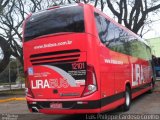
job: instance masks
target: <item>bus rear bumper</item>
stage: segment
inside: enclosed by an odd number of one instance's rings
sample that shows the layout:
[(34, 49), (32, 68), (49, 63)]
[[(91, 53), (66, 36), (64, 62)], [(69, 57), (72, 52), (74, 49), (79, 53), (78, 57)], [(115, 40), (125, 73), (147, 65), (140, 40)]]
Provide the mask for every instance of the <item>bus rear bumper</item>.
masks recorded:
[[(28, 109), (29, 107), (30, 112), (36, 112), (48, 114), (77, 114), (94, 113), (100, 113), (100, 102), (101, 104), (100, 100), (84, 101), (72, 101), (74, 100), (61, 101), (57, 100), (59, 101), (52, 100), (51, 102), (51, 100), (47, 101), (48, 100), (43, 100), (37, 101), (37, 100), (32, 98), (26, 97), (27, 99)], [(54, 107), (60, 107), (58, 108), (52, 108)]]
[[(70, 114), (89, 114), (96, 113), (100, 113), (100, 109), (80, 109), (82, 110), (74, 109), (76, 110), (70, 109), (60, 109), (62, 110), (58, 109), (47, 109), (43, 108), (45, 109), (39, 109), (38, 113), (39, 111), (39, 113), (50, 114), (61, 114), (65, 115)], [(32, 109), (29, 109), (31, 113), (32, 111), (33, 113)]]

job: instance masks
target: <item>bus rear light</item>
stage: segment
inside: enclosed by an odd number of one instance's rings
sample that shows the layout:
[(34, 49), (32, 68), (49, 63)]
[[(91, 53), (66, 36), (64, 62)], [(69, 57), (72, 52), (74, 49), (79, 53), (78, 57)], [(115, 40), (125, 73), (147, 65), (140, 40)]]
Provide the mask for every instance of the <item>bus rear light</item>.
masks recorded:
[(96, 90), (97, 92), (97, 88), (96, 75), (95, 74), (94, 67), (89, 65), (87, 67), (87, 76), (85, 88), (83, 94), (83, 96), (86, 96), (91, 94), (95, 92)]
[(94, 85), (88, 85), (88, 89), (89, 91), (93, 91), (96, 90), (96, 86)]
[(88, 102), (82, 101), (78, 101), (77, 104), (88, 104)]
[(33, 101), (28, 101), (28, 104), (37, 104), (37, 102)]

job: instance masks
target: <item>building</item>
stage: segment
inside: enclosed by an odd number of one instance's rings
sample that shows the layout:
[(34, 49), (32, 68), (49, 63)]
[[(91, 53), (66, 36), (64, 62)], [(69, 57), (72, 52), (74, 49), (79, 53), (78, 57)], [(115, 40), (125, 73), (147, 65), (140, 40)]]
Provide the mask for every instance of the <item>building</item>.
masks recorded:
[(147, 40), (152, 50), (153, 55), (158, 59), (154, 60), (155, 64), (155, 68), (156, 76), (159, 80), (160, 78), (160, 37), (156, 37), (158, 38), (152, 38)]
[(160, 58), (160, 37), (156, 37), (158, 38), (152, 38), (147, 40), (151, 48), (153, 53), (156, 57)]

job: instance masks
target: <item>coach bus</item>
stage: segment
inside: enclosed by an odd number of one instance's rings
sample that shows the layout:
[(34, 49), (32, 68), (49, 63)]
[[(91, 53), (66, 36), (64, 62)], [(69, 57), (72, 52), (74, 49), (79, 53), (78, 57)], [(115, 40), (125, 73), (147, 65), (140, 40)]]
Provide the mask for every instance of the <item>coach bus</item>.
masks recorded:
[(24, 64), (24, 70), (26, 78), (26, 96), (28, 107), (31, 112), (37, 112), (49, 114), (63, 114), (98, 113), (111, 110), (116, 108), (122, 106), (124, 111), (130, 110), (131, 100), (136, 97), (147, 91), (152, 92), (154, 85), (151, 62), (151, 50), (145, 41), (126, 28), (117, 23), (106, 15), (91, 5), (85, 4), (77, 4), (73, 5), (60, 7), (55, 7), (32, 14), (27, 17), (24, 23), (23, 30), (23, 42)]

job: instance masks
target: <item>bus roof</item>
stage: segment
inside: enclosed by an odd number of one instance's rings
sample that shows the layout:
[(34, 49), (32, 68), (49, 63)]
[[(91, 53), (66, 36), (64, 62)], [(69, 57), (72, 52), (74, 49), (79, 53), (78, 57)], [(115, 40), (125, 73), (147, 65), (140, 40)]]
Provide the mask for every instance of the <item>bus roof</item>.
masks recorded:
[(130, 30), (126, 27), (118, 23), (106, 14), (94, 7), (93, 5), (81, 3), (73, 3), (75, 4), (71, 4), (56, 6), (54, 6), (44, 10), (42, 10), (31, 14), (34, 15), (39, 14), (48, 10), (57, 9), (65, 8), (70, 7), (79, 6), (83, 6), (88, 5), (96, 9), (100, 12), (106, 16), (108, 17), (106, 18), (110, 20), (126, 31), (130, 31), (128, 32), (130, 33), (136, 37), (138, 38), (138, 40), (142, 42), (148, 46), (149, 46), (149, 45), (146, 40), (140, 37), (136, 34)]

